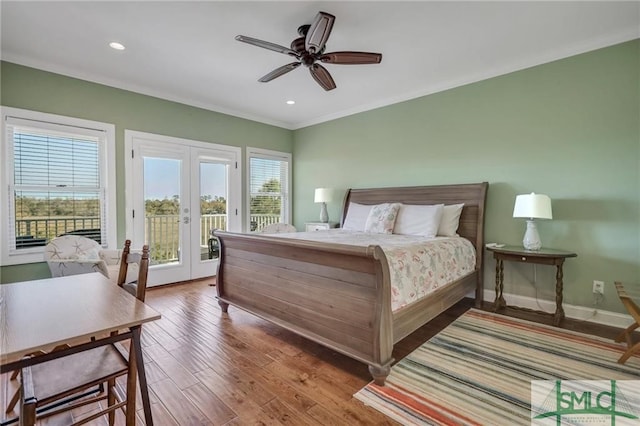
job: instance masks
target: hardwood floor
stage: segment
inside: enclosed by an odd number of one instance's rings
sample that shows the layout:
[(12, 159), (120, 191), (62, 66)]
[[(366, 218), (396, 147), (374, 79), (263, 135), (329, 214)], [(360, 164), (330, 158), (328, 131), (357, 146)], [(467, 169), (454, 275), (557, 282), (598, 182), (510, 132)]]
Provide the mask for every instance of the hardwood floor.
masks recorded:
[[(148, 290), (146, 302), (162, 313), (162, 319), (144, 326), (142, 343), (155, 425), (392, 425), (398, 424), (354, 399), (352, 395), (370, 381), (367, 366), (232, 307), (227, 314), (222, 314), (215, 299), (215, 287), (209, 286), (210, 279)], [(397, 344), (394, 350), (395, 360), (401, 359), (466, 311), (472, 302), (465, 299)], [(575, 324), (565, 321), (567, 327), (608, 337), (614, 336), (618, 330), (588, 323)], [(15, 386), (4, 374), (0, 381), (0, 402), (4, 408)], [(77, 412), (46, 420), (43, 425), (66, 425)], [(508, 313), (536, 320), (535, 314)], [(88, 425), (107, 425), (106, 420), (96, 420)], [(138, 410), (138, 424), (144, 425), (142, 411)], [(120, 415), (116, 424), (125, 424)]]

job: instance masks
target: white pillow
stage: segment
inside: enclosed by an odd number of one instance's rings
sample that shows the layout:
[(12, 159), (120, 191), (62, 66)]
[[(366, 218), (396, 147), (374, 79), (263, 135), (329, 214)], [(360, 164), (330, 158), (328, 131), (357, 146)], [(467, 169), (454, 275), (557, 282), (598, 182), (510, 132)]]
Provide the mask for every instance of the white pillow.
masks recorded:
[(342, 227), (342, 229), (347, 230), (358, 231), (363, 232), (365, 228), (366, 223), (369, 213), (373, 206), (371, 205), (366, 205), (350, 202), (348, 208), (346, 217)]
[(439, 236), (458, 236), (457, 231), (459, 225), (459, 221), (460, 217), (464, 204), (465, 203), (460, 203), (462, 204), (446, 205), (444, 206), (442, 215), (437, 234)]
[(394, 234), (413, 235), (423, 236), (431, 238), (435, 237), (438, 231), (442, 216), (444, 204), (430, 205), (411, 205), (401, 204), (393, 231)]
[(393, 230), (400, 206), (400, 203), (384, 203), (373, 206), (370, 212), (365, 225), (365, 232), (385, 234), (391, 234)]

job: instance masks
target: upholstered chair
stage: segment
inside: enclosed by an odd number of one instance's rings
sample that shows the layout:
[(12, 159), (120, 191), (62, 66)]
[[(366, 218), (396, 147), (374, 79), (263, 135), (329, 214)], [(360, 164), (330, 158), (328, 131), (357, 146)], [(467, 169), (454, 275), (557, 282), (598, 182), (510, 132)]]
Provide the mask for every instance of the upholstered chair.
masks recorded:
[(261, 233), (267, 233), (265, 234), (274, 233), (286, 233), (297, 232), (296, 228), (292, 225), (283, 223), (274, 223), (266, 226), (262, 228)]
[[(45, 248), (45, 258), (53, 277), (65, 276), (96, 272), (100, 272), (113, 282), (117, 282), (122, 254), (122, 249), (103, 249), (100, 244), (93, 240), (82, 236), (72, 235), (63, 235), (50, 241)], [(127, 272), (127, 277), (137, 277), (137, 265), (132, 265), (132, 269)]]
[(53, 277), (65, 276), (96, 272), (100, 272), (108, 277), (109, 273), (106, 262), (101, 258), (100, 253), (102, 249), (99, 243), (91, 239), (85, 237), (73, 235), (66, 235), (52, 239), (45, 248), (45, 257)]

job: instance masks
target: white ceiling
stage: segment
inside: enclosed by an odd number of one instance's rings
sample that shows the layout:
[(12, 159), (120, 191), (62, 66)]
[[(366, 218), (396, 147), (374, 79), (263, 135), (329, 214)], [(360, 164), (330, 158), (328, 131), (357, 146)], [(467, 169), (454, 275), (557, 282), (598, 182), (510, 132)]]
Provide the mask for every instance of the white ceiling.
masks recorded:
[[(284, 1), (280, 2), (212, 1), (24, 2), (1, 0), (1, 56), (4, 60), (279, 126), (294, 129), (409, 99), (640, 37), (640, 3), (636, 1), (623, 2), (516, 2)], [(266, 84), (256, 80), (279, 66), (292, 62), (289, 56), (235, 41), (234, 36), (241, 34), (288, 46), (297, 35), (297, 26), (311, 22), (319, 10), (335, 14), (336, 21), (327, 44), (327, 51), (353, 50), (383, 53), (382, 63), (375, 65), (325, 65), (338, 85), (334, 91), (326, 92), (315, 83), (306, 69), (301, 67)], [(116, 51), (108, 47), (108, 42), (116, 40), (124, 44), (127, 50)], [(297, 102), (292, 106), (284, 104), (289, 98)]]

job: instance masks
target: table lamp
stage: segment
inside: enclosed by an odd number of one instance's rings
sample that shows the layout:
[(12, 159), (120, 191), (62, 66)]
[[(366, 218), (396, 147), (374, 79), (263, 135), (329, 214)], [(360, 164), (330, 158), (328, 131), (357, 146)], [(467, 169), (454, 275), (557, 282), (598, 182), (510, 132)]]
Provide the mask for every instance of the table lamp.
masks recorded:
[(531, 193), (516, 196), (515, 204), (513, 214), (513, 218), (527, 218), (527, 226), (523, 241), (523, 245), (525, 249), (535, 251), (540, 250), (542, 245), (534, 219), (552, 219), (552, 215), (551, 200), (547, 195)]
[(331, 201), (331, 190), (328, 188), (316, 188), (315, 190), (314, 203), (321, 203), (320, 222), (324, 223), (328, 223), (328, 214), (327, 209), (326, 202)]

